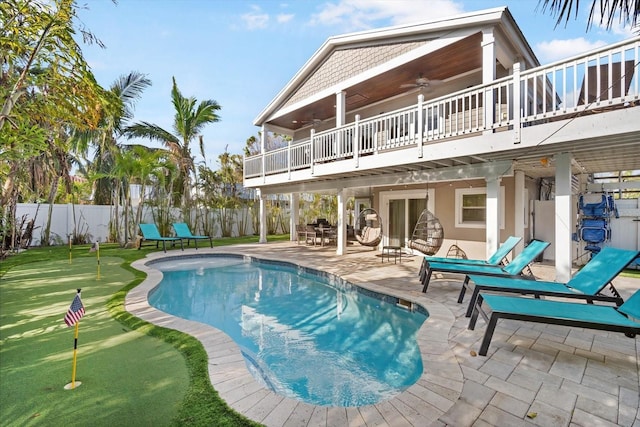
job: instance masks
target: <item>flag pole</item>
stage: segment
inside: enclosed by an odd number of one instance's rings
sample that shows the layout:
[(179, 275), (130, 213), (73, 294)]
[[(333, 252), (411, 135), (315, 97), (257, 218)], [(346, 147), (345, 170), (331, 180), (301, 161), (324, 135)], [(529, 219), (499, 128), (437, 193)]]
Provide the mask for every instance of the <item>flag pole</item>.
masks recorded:
[[(76, 374), (77, 354), (77, 348), (79, 329), (79, 320), (75, 322), (74, 343), (73, 357), (72, 368), (72, 378), (70, 383), (65, 385), (65, 389), (69, 390), (73, 390), (77, 386), (81, 385), (81, 381), (75, 381)], [(78, 296), (80, 295), (81, 289), (77, 289)]]
[[(75, 323), (74, 344), (73, 359), (72, 366), (72, 370), (71, 389), (74, 389), (76, 385), (75, 376), (76, 378), (77, 353), (77, 345), (79, 329), (79, 322)], [(78, 382), (78, 386), (82, 383)]]
[(100, 253), (99, 242), (96, 242), (97, 261), (97, 280), (100, 280)]

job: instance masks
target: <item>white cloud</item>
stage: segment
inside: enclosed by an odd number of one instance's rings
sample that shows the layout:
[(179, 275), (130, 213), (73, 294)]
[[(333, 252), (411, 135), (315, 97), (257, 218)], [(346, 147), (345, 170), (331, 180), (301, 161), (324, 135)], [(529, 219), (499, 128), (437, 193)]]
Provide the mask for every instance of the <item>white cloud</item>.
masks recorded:
[(252, 11), (242, 15), (241, 18), (245, 25), (248, 30), (252, 30), (263, 29), (267, 27), (269, 20), (269, 14), (265, 13), (257, 6), (252, 6)]
[(369, 29), (376, 26), (377, 21), (390, 20), (392, 25), (396, 25), (428, 20), (433, 20), (441, 17), (459, 14), (464, 12), (463, 4), (452, 0), (397, 0), (393, 1), (385, 0), (337, 0), (339, 1), (325, 3), (322, 9), (319, 13), (312, 15), (311, 24), (333, 26), (340, 25), (349, 31)]
[(294, 14), (280, 14), (276, 16), (276, 21), (280, 24), (286, 23), (290, 21), (294, 18)]
[(560, 59), (569, 57), (598, 48), (607, 44), (607, 42), (601, 40), (591, 41), (581, 37), (577, 38), (561, 40), (554, 40), (538, 43), (534, 49), (541, 63), (549, 62)]

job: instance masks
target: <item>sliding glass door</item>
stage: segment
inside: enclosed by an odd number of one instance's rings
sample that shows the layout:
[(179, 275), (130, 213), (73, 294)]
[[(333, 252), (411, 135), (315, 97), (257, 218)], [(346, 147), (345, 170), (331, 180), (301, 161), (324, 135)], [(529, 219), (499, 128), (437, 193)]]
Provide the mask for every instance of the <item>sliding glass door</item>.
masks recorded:
[[(383, 219), (386, 219), (385, 230), (385, 240), (384, 245), (399, 246), (404, 247), (411, 238), (416, 224), (421, 214), (427, 207), (426, 195), (424, 190), (411, 190), (402, 192), (381, 192), (381, 199), (383, 210)], [(429, 202), (429, 209), (433, 212), (434, 208), (433, 199), (433, 190), (429, 190), (430, 195)]]

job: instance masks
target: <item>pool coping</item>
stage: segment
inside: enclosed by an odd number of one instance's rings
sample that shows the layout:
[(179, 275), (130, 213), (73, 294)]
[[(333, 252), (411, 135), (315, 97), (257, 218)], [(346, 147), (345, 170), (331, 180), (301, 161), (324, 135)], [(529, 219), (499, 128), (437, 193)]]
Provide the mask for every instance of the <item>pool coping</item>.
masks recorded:
[(282, 258), (276, 259), (264, 253), (255, 253), (256, 245), (239, 245), (230, 247), (208, 249), (188, 249), (180, 253), (151, 253), (146, 258), (132, 262), (132, 267), (147, 273), (147, 278), (125, 296), (125, 309), (132, 314), (152, 324), (177, 330), (191, 335), (202, 343), (208, 355), (209, 377), (214, 388), (231, 408), (251, 419), (269, 426), (305, 425), (314, 419), (326, 419), (327, 425), (427, 425), (437, 420), (457, 402), (463, 387), (463, 372), (449, 344), (449, 333), (456, 316), (444, 305), (415, 292), (405, 292), (345, 276), (298, 259), (283, 261), (337, 276), (364, 289), (419, 304), (430, 314), (416, 335), (425, 369), (417, 382), (393, 398), (371, 405), (356, 407), (340, 407), (316, 406), (279, 395), (257, 382), (247, 368), (240, 349), (231, 338), (217, 328), (197, 322), (175, 317), (150, 306), (146, 297), (162, 279), (162, 272), (148, 265), (158, 260), (185, 256), (216, 254), (248, 256), (263, 260), (282, 262)]

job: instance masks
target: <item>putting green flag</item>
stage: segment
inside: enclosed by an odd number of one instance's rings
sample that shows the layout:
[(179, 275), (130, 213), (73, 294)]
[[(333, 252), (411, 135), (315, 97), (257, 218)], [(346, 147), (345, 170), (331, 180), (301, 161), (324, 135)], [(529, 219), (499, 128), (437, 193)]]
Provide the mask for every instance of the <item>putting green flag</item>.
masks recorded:
[(76, 372), (77, 350), (79, 323), (80, 319), (85, 315), (85, 311), (80, 294), (82, 289), (77, 289), (77, 293), (74, 298), (64, 318), (64, 321), (67, 326), (75, 326), (74, 337), (73, 364), (72, 362), (72, 376), (71, 383), (65, 385), (65, 389), (73, 389), (82, 383), (75, 381)]
[(90, 252), (96, 252), (97, 260), (97, 280), (100, 280), (100, 261), (99, 242), (97, 241), (92, 244), (92, 245), (90, 249)]

